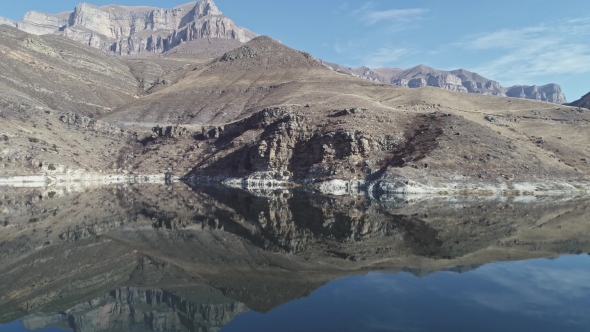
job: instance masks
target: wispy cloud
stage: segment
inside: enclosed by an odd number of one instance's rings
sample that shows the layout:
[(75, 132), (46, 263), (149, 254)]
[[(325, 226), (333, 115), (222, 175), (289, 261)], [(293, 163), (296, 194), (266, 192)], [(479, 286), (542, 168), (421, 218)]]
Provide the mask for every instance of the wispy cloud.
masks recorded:
[(586, 41), (590, 40), (590, 18), (579, 18), (558, 21), (537, 26), (518, 29), (505, 29), (486, 34), (469, 37), (455, 45), (468, 51), (498, 53), (496, 57), (486, 63), (473, 69), (484, 76), (493, 77), (498, 80), (511, 81), (516, 80), (520, 81), (550, 75), (590, 73), (590, 44)]
[(381, 11), (369, 11), (365, 13), (364, 18), (369, 25), (374, 24), (381, 21), (386, 21), (403, 22), (405, 23), (414, 21), (418, 19), (422, 19), (424, 14), (428, 12), (428, 9), (420, 8), (413, 8), (411, 9), (393, 9)]
[(340, 43), (334, 43), (334, 50), (340, 54), (346, 54), (348, 58), (352, 59), (356, 62), (371, 68), (377, 68), (390, 66), (394, 66), (400, 60), (409, 56), (417, 53), (417, 51), (409, 47), (397, 47), (386, 44), (378, 48), (370, 48), (362, 42), (350, 40), (344, 44)]
[(365, 65), (371, 68), (377, 68), (391, 66), (393, 65), (401, 59), (417, 52), (412, 49), (408, 48), (386, 47), (382, 47), (375, 51), (367, 53), (362, 56), (362, 60)]
[(392, 34), (402, 31), (419, 27), (419, 22), (426, 19), (425, 15), (430, 11), (426, 8), (384, 8), (376, 6), (373, 2), (365, 2), (359, 7), (354, 8), (346, 3), (338, 7), (338, 11), (347, 11), (346, 17), (367, 26), (367, 33), (361, 38), (357, 38), (346, 41), (338, 41), (334, 43), (334, 50), (339, 54), (344, 55), (358, 66), (367, 66), (371, 68), (397, 66), (400, 61), (417, 53), (412, 44), (406, 42), (401, 43), (392, 39)]
[(352, 11), (352, 14), (361, 22), (368, 26), (380, 23), (385, 25), (385, 32), (389, 32), (392, 33), (415, 27), (416, 22), (424, 19), (425, 14), (429, 12), (429, 9), (425, 8), (391, 8), (383, 10), (378, 10), (372, 2), (366, 2), (359, 8)]

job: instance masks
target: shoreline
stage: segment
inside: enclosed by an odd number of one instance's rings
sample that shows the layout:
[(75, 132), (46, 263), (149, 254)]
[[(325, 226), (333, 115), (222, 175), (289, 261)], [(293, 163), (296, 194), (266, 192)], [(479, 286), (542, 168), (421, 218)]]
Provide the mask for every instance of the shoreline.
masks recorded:
[(27, 188), (36, 188), (82, 186), (103, 186), (115, 184), (166, 184), (182, 182), (192, 185), (204, 184), (219, 185), (231, 188), (250, 190), (292, 189), (300, 187), (310, 189), (318, 193), (336, 196), (346, 196), (367, 195), (371, 197), (378, 197), (391, 195), (400, 197), (411, 196), (430, 196), (434, 197), (455, 196), (490, 197), (524, 197), (547, 196), (583, 196), (590, 195), (590, 182), (580, 181), (546, 181), (542, 182), (522, 181), (516, 182), (482, 183), (449, 182), (436, 184), (422, 183), (401, 178), (393, 181), (380, 180), (374, 181), (334, 179), (325, 181), (317, 181), (313, 179), (307, 179), (302, 181), (266, 179), (211, 177), (206, 176), (196, 177), (180, 177), (167, 174), (114, 174), (74, 173), (72, 174), (23, 176), (0, 177), (0, 187)]
[(168, 178), (173, 182), (177, 182), (179, 178), (175, 177), (170, 178), (163, 174), (138, 175), (132, 174), (112, 174), (108, 175), (89, 173), (80, 173), (78, 174), (44, 175), (26, 176), (0, 177), (0, 187), (29, 188), (64, 187), (75, 185), (86, 186), (98, 186), (116, 184), (131, 184), (135, 183), (144, 184), (165, 184)]
[(545, 196), (560, 196), (567, 195), (578, 196), (590, 195), (590, 182), (578, 181), (556, 181), (534, 182), (529, 181), (490, 183), (474, 183), (450, 182), (435, 185), (419, 183), (411, 180), (401, 179), (394, 181), (379, 180), (375, 181), (351, 180), (336, 179), (316, 182), (312, 179), (299, 182), (288, 180), (266, 179), (266, 180), (243, 178), (195, 177), (187, 177), (180, 180), (190, 184), (208, 183), (221, 184), (227, 187), (248, 190), (267, 189), (289, 189), (299, 187), (309, 188), (319, 193), (337, 196), (356, 195), (381, 196), (387, 195), (406, 196), (454, 196), (501, 197), (518, 196), (524, 197)]

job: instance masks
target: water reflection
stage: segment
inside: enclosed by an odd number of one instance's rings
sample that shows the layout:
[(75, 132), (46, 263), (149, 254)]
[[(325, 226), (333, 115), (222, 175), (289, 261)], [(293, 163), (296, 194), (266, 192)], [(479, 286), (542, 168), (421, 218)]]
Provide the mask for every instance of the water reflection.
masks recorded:
[(242, 314), (225, 327), (224, 332), (243, 331), (545, 331), (589, 331), (590, 319), (587, 308), (590, 303), (590, 287), (587, 282), (590, 275), (590, 259), (587, 255), (561, 258), (553, 261), (543, 259), (539, 260), (490, 264), (471, 272), (463, 274), (440, 272), (425, 278), (419, 278), (406, 274), (375, 273), (337, 280), (319, 289), (307, 298), (288, 303), (264, 315), (253, 312)]
[(30, 330), (36, 330), (50, 326), (54, 326), (77, 331), (198, 331), (217, 331), (232, 320), (238, 315), (248, 310), (244, 304), (228, 299), (215, 290), (203, 288), (198, 293), (188, 292), (181, 295), (161, 289), (143, 289), (127, 287), (112, 291), (98, 298), (80, 304), (61, 312), (49, 314), (41, 313), (31, 315), (21, 319), (24, 327)]
[[(514, 261), (590, 252), (590, 208), (584, 198), (544, 198), (532, 202), (517, 198), (491, 199), (445, 198), (408, 200), (399, 198), (335, 197), (317, 195), (305, 190), (248, 192), (212, 186), (191, 188), (181, 184), (171, 186), (141, 185), (91, 189), (81, 192), (27, 189), (2, 189), (0, 200), (0, 323), (22, 319), (22, 328), (35, 329), (52, 326), (80, 331), (216, 331), (229, 323), (228, 330), (246, 329), (248, 319), (264, 324), (254, 312), (270, 313), (262, 317), (270, 319), (293, 303), (305, 302), (313, 308), (317, 294), (350, 280), (368, 280), (382, 288), (383, 301), (393, 296), (391, 291), (412, 289), (400, 281), (411, 280), (416, 289), (441, 288), (441, 283), (429, 284), (429, 280), (451, 275), (459, 281), (448, 286), (457, 291), (458, 300), (481, 307), (478, 316), (504, 310), (509, 315), (511, 306), (546, 316), (549, 305), (565, 307), (566, 299), (588, 292), (579, 283), (586, 275), (587, 261), (581, 260), (583, 274), (575, 273), (560, 266), (487, 264), (500, 261)], [(341, 294), (358, 299), (357, 306), (364, 301), (360, 293), (339, 285)], [(479, 280), (467, 294), (462, 282), (471, 278)], [(486, 292), (488, 284), (501, 285), (507, 292)], [(347, 277), (372, 271), (388, 271), (363, 277)], [(558, 291), (560, 300), (554, 303), (546, 294)], [(358, 316), (350, 315), (352, 320), (365, 321)], [(533, 281), (537, 282), (535, 287), (525, 287)], [(536, 312), (531, 303), (541, 305)], [(404, 311), (404, 317), (411, 317), (411, 312)], [(425, 292), (422, 301), (429, 301)]]

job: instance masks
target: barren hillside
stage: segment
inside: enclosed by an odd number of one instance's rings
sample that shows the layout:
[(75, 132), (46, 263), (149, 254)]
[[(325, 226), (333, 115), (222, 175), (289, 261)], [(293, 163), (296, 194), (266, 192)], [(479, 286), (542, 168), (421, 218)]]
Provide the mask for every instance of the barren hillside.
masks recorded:
[[(273, 179), (320, 182), (339, 179), (393, 183), (410, 179), (432, 188), (452, 182), (490, 184), (510, 187), (513, 182), (584, 181), (588, 176), (590, 151), (584, 141), (589, 135), (590, 114), (587, 110), (522, 99), (468, 94), (433, 88), (407, 89), (373, 82), (330, 71), (307, 54), (291, 49), (267, 37), (259, 37), (249, 43), (189, 72), (175, 84), (135, 101), (104, 117), (106, 121), (130, 127), (147, 127), (180, 124), (178, 128), (156, 133), (157, 139), (145, 141), (130, 168), (144, 172), (154, 166), (193, 176), (235, 177), (256, 180)], [(382, 190), (391, 190), (388, 184)]]
[(590, 108), (590, 93), (588, 93), (578, 100), (574, 102), (573, 102), (569, 105), (573, 106), (585, 108)]
[(61, 37), (48, 35), (38, 37), (4, 25), (0, 27), (0, 55), (3, 59), (0, 63), (0, 100), (3, 112), (23, 106), (33, 106), (63, 111), (75, 112), (87, 115), (96, 115), (108, 112), (127, 103), (140, 93), (137, 82), (126, 65), (118, 59), (91, 48)]

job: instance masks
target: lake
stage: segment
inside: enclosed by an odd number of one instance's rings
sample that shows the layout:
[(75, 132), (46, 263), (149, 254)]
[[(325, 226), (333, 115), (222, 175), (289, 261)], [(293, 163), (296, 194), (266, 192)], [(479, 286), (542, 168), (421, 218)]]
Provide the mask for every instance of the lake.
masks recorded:
[(590, 256), (590, 208), (586, 197), (339, 197), (319, 195), (305, 189), (249, 191), (212, 186), (193, 186), (178, 183), (171, 185), (125, 185), (97, 188), (80, 186), (63, 188), (1, 188), (0, 203), (0, 331), (451, 331), (590, 331)]

